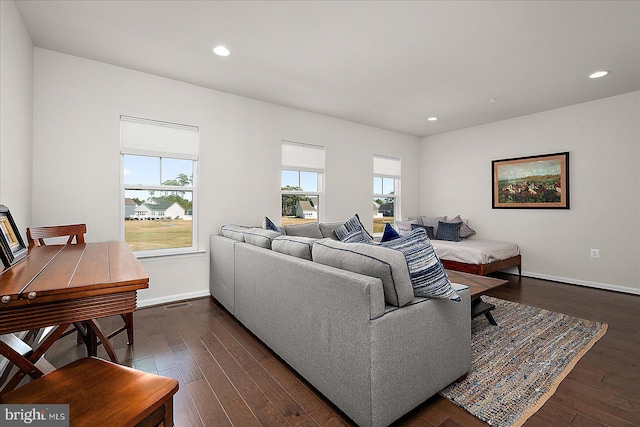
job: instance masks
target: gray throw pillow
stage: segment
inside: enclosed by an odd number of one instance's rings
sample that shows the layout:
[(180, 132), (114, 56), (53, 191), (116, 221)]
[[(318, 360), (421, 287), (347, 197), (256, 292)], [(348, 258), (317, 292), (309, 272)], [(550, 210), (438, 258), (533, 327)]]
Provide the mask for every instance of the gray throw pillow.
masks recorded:
[(439, 222), (439, 223), (436, 235), (436, 239), (439, 240), (451, 241), (456, 242), (460, 241), (460, 229), (461, 223), (451, 223)]
[(312, 260), (312, 249), (313, 245), (318, 239), (296, 236), (280, 236), (273, 239), (271, 243), (272, 250), (274, 251), (304, 259)]
[(422, 225), (422, 221), (421, 220), (413, 219), (409, 219), (411, 220), (397, 221), (396, 220), (395, 225), (400, 236), (404, 236), (409, 234), (413, 228), (414, 225)]
[(244, 242), (244, 236), (251, 227), (238, 225), (222, 225), (219, 230), (220, 234), (226, 237), (242, 242)]
[(476, 233), (476, 231), (474, 230), (465, 223), (460, 216), (461, 215), (457, 215), (457, 216), (453, 218), (446, 221), (446, 222), (451, 223), (461, 223), (460, 229), (459, 236), (462, 239), (470, 236)]
[(424, 228), (427, 233), (427, 237), (428, 235), (429, 239), (435, 239), (435, 236), (433, 227), (416, 224), (412, 224), (411, 226), (411, 230), (413, 230), (417, 228)]
[(291, 236), (297, 236), (314, 238), (319, 239), (323, 238), (321, 231), (317, 222), (311, 222), (309, 223), (290, 225), (285, 226), (285, 231), (286, 235)]
[(344, 222), (334, 222), (330, 223), (320, 223), (319, 226), (323, 238), (330, 238), (336, 240), (337, 238), (334, 233), (335, 230), (340, 227), (344, 225)]
[(268, 249), (271, 249), (271, 244), (272, 240), (281, 235), (279, 232), (271, 230), (267, 230), (260, 228), (250, 228), (245, 232), (244, 237), (244, 241), (250, 244)]
[(427, 226), (433, 227), (434, 236), (437, 236), (438, 227), (438, 223), (441, 222), (446, 222), (446, 216), (430, 217), (423, 216), (422, 219), (422, 225)]

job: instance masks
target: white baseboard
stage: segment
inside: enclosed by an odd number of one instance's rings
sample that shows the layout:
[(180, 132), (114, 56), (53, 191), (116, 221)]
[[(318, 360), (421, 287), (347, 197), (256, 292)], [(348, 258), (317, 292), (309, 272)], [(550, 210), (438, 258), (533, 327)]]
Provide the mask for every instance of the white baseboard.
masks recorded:
[(530, 277), (564, 283), (589, 287), (620, 292), (638, 295), (640, 295), (640, 288), (634, 288), (621, 286), (610, 284), (580, 280), (571, 278), (560, 277), (530, 272), (522, 271), (522, 276)]
[(140, 308), (153, 306), (163, 304), (191, 299), (199, 298), (211, 295), (209, 289), (195, 292), (188, 293), (172, 295), (164, 297), (150, 299), (140, 300), (137, 305), (139, 309)]
[[(620, 292), (638, 295), (640, 295), (640, 289), (603, 283), (586, 281), (569, 278), (553, 276), (531, 272), (523, 271), (522, 276), (564, 283)], [(174, 302), (210, 296), (210, 290), (204, 290), (190, 293), (172, 295), (164, 297), (142, 300), (138, 301), (138, 308), (148, 307), (158, 305)], [(504, 270), (506, 272), (517, 275), (517, 269)]]

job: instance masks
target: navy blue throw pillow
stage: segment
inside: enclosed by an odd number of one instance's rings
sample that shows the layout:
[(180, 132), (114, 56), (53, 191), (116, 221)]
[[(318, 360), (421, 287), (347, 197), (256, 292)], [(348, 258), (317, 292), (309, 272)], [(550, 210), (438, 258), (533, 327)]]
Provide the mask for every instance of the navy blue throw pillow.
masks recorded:
[(417, 228), (423, 228), (426, 230), (428, 238), (431, 239), (435, 239), (434, 231), (434, 227), (430, 226), (426, 226), (418, 224), (411, 224), (411, 229), (413, 230)]
[(456, 242), (460, 241), (460, 228), (462, 223), (448, 223), (440, 221), (439, 220), (436, 238), (438, 240), (452, 241)]
[(280, 232), (280, 231), (276, 225), (274, 224), (272, 220), (271, 220), (267, 217), (264, 218), (262, 229), (272, 230), (275, 231)]
[(385, 225), (385, 227), (382, 238), (381, 238), (380, 242), (385, 242), (393, 240), (399, 238), (400, 236), (397, 232), (391, 225), (388, 221)]

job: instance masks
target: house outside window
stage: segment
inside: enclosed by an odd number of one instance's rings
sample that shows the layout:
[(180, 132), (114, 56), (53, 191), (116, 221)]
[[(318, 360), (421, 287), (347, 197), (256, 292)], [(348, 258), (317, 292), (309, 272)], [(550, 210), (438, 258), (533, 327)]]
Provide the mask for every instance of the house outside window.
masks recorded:
[(400, 218), (399, 208), (401, 164), (400, 159), (389, 157), (375, 155), (373, 159), (373, 230), (374, 234), (379, 234), (383, 232), (386, 223), (389, 222), (393, 227), (397, 218)]
[(121, 160), (122, 170), (121, 177), (122, 199), (122, 237), (138, 256), (151, 256), (177, 254), (197, 250), (197, 172), (199, 145), (199, 132), (197, 127), (125, 116), (121, 116)]
[(324, 147), (286, 141), (282, 141), (282, 160), (281, 181), (282, 203), (281, 222), (282, 226), (312, 222), (319, 222), (322, 214), (321, 208), (322, 190), (324, 171)]

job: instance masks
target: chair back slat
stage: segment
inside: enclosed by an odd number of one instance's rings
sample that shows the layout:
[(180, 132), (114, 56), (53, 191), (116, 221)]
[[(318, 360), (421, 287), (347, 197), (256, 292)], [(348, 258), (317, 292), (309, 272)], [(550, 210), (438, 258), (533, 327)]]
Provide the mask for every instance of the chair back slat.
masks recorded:
[(27, 239), (29, 248), (36, 246), (43, 246), (46, 244), (44, 239), (51, 238), (68, 236), (67, 244), (71, 244), (75, 238), (76, 243), (85, 243), (84, 236), (86, 232), (86, 224), (73, 224), (69, 225), (53, 226), (31, 227), (27, 227)]

